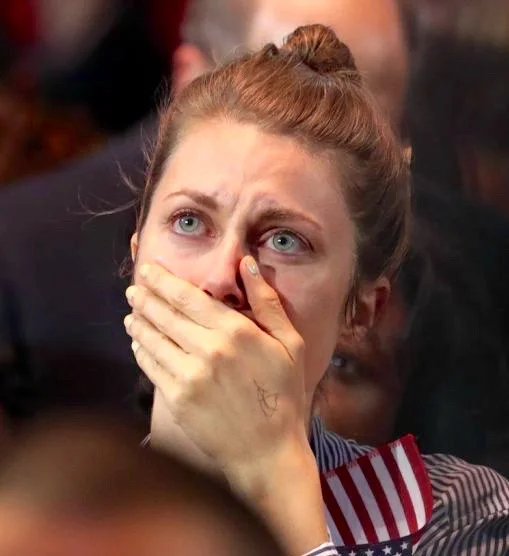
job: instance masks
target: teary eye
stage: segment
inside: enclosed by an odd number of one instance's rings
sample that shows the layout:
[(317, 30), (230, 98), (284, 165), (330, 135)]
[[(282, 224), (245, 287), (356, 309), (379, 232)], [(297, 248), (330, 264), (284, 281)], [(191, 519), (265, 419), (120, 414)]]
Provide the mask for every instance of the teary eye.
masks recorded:
[(175, 215), (172, 220), (172, 226), (175, 232), (180, 234), (187, 235), (199, 235), (203, 233), (205, 229), (205, 225), (200, 217), (196, 213), (190, 212), (182, 212)]

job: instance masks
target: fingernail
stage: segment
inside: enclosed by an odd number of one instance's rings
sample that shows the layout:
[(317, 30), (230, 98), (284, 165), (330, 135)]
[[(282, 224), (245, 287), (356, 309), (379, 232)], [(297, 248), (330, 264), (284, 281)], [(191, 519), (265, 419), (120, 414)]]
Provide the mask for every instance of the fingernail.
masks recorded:
[(126, 297), (128, 300), (131, 305), (137, 291), (137, 287), (135, 286), (129, 286), (126, 291)]
[(124, 323), (125, 327), (129, 332), (130, 327), (134, 320), (134, 317), (131, 313), (124, 318)]
[(139, 271), (140, 275), (144, 278), (147, 278), (149, 274), (150, 270), (150, 265), (148, 264), (144, 264), (140, 267)]
[(131, 348), (134, 354), (136, 354), (140, 346), (139, 342), (135, 341), (133, 341), (131, 345)]
[(246, 264), (247, 268), (251, 275), (255, 276), (259, 275), (259, 269), (257, 264), (253, 257), (248, 257), (246, 260)]

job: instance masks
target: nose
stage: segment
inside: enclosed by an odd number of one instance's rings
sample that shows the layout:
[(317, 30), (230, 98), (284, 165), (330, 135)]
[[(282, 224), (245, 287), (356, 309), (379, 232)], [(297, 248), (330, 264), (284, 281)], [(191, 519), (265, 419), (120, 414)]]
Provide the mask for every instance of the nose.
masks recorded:
[(241, 243), (236, 239), (225, 239), (210, 254), (210, 266), (199, 286), (205, 292), (216, 299), (237, 310), (243, 310), (248, 308), (248, 304), (239, 269), (240, 263), (245, 253)]

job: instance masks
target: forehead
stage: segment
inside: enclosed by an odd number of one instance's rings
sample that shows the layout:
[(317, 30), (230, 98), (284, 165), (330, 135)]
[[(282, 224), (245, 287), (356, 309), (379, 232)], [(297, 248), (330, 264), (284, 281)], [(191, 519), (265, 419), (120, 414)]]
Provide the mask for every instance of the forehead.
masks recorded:
[(160, 197), (169, 194), (177, 188), (190, 188), (212, 195), (220, 205), (235, 203), (241, 195), (251, 197), (258, 195), (289, 205), (298, 205), (302, 208), (323, 212), (326, 206), (328, 218), (344, 208), (340, 185), (325, 155), (312, 154), (300, 146), (294, 139), (265, 133), (255, 126), (222, 121), (206, 121), (196, 124), (185, 132), (168, 162), (156, 195)]

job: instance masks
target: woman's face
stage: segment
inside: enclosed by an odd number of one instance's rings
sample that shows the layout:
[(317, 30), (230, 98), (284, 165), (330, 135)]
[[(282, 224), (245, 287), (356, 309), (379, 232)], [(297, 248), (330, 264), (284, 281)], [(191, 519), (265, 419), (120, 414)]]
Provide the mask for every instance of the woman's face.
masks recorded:
[(310, 397), (327, 367), (337, 341), (353, 270), (354, 232), (337, 180), (325, 158), (310, 154), (293, 139), (266, 134), (254, 125), (217, 121), (203, 121), (186, 130), (167, 165), (154, 195), (145, 225), (139, 237), (133, 237), (133, 253), (138, 267), (144, 263), (158, 261), (173, 273), (234, 308), (250, 316), (243, 285), (239, 277), (239, 263), (246, 254), (252, 254), (258, 262), (263, 276), (278, 293), (290, 319), (306, 344), (306, 388)]
[(317, 399), (317, 408), (328, 429), (348, 438), (352, 438), (363, 444), (372, 445), (379, 445), (393, 439), (396, 419), (399, 411), (406, 384), (407, 377), (400, 371), (395, 356), (406, 318), (406, 312), (402, 301), (398, 295), (393, 295), (380, 316), (372, 333), (360, 338), (348, 332), (342, 335), (337, 346), (337, 353), (341, 355), (333, 359), (328, 379), (324, 384), (323, 392)]

